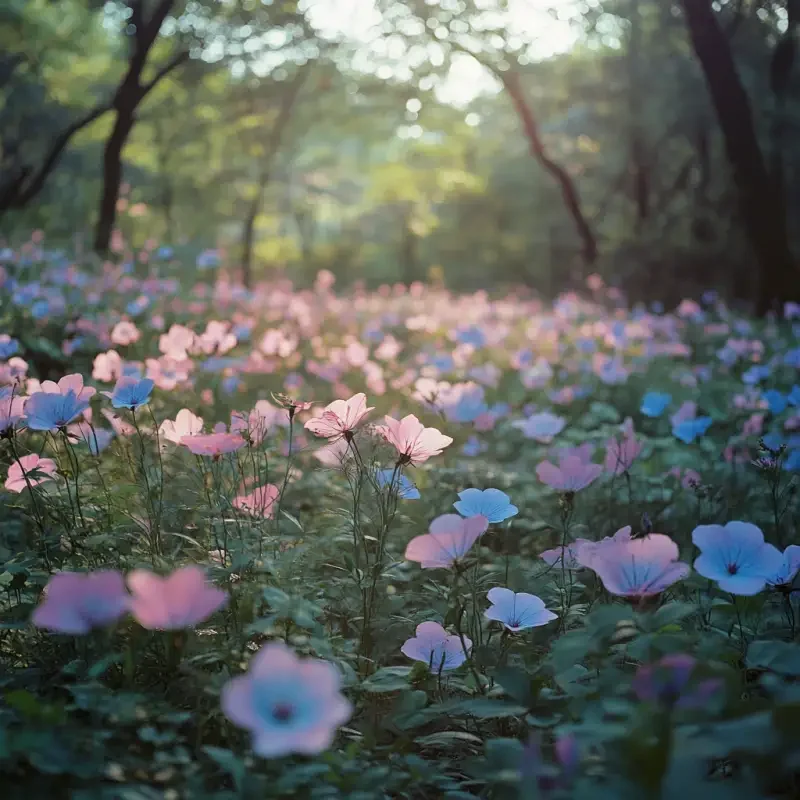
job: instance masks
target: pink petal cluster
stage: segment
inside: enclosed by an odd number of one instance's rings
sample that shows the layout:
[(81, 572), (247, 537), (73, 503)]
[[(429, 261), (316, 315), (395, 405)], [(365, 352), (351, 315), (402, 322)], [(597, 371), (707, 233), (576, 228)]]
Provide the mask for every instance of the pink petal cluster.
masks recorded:
[(376, 431), (397, 449), (401, 461), (416, 466), (441, 453), (443, 449), (452, 443), (453, 439), (443, 434), (436, 428), (425, 428), (415, 415), (409, 414), (399, 421), (389, 416), (385, 416), (386, 426), (376, 426)]
[(21, 457), (18, 462), (13, 462), (9, 468), (8, 475), (4, 485), (7, 490), (16, 493), (20, 493), (29, 486), (33, 487), (54, 479), (57, 471), (57, 465), (52, 459), (41, 458), (36, 454), (30, 454)]
[(141, 626), (147, 629), (174, 630), (190, 627), (204, 621), (227, 603), (228, 593), (209, 584), (202, 569), (194, 564), (178, 569), (165, 578), (145, 570), (136, 570), (128, 575), (127, 584), (131, 594), (130, 609), (133, 616)]
[(623, 430), (622, 438), (613, 437), (608, 440), (606, 447), (605, 468), (607, 472), (616, 475), (620, 475), (629, 471), (634, 462), (641, 452), (643, 445), (636, 438), (631, 425)]
[(245, 494), (239, 495), (232, 501), (232, 505), (236, 508), (245, 512), (252, 516), (267, 519), (272, 518), (275, 510), (274, 505), (279, 495), (280, 491), (276, 485), (272, 484), (267, 484), (255, 488), (252, 492)]
[(246, 445), (246, 441), (239, 434), (221, 431), (208, 434), (198, 434), (182, 436), (179, 443), (188, 448), (191, 453), (202, 456), (215, 457), (234, 452)]
[(359, 393), (346, 400), (336, 400), (325, 407), (320, 416), (306, 422), (305, 428), (315, 435), (334, 441), (343, 437), (350, 438), (355, 428), (374, 407), (367, 407), (366, 394)]
[(417, 536), (409, 542), (404, 555), (407, 560), (419, 562), (424, 569), (430, 568), (449, 567), (462, 560), (475, 542), (488, 528), (488, 519), (481, 515), (465, 518), (455, 514), (448, 514), (437, 517), (430, 524), (428, 534)]
[(559, 454), (559, 460), (558, 467), (549, 461), (541, 462), (536, 469), (538, 479), (555, 490), (565, 492), (575, 492), (585, 488), (597, 479), (603, 471), (603, 466), (582, 460), (581, 455)]
[(160, 437), (175, 444), (181, 444), (182, 437), (189, 436), (194, 436), (201, 433), (203, 426), (203, 419), (195, 414), (187, 408), (182, 408), (177, 414), (175, 420), (164, 420), (159, 428), (159, 433)]

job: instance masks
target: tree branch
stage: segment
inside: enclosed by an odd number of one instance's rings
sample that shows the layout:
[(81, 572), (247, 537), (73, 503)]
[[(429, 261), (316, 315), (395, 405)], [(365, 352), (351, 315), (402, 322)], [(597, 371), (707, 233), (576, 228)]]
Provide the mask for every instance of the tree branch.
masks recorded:
[(141, 87), (141, 98), (143, 98), (164, 78), (170, 73), (189, 59), (190, 55), (189, 51), (183, 50), (174, 54), (173, 57), (163, 64), (156, 72), (152, 79), (150, 80)]

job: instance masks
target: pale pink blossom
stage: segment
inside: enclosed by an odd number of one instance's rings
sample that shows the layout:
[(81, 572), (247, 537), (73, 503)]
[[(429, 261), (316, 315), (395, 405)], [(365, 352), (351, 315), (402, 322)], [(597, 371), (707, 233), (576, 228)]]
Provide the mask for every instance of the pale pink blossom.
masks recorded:
[(126, 346), (135, 343), (140, 339), (141, 334), (136, 325), (130, 321), (120, 321), (113, 328), (111, 334), (111, 340), (114, 345)]
[(448, 514), (437, 517), (430, 524), (428, 534), (415, 537), (408, 544), (405, 553), (406, 560), (419, 562), (424, 569), (450, 566), (462, 560), (478, 538), (487, 530), (489, 522), (487, 518), (481, 515), (464, 518), (455, 514)]
[(145, 570), (135, 570), (127, 576), (127, 585), (131, 592), (130, 609), (134, 618), (143, 628), (161, 630), (175, 630), (191, 627), (205, 620), (227, 603), (228, 593), (209, 584), (202, 569), (194, 564), (178, 569), (165, 578)]
[(110, 383), (116, 381), (123, 373), (123, 361), (120, 355), (114, 350), (110, 350), (106, 352), (98, 354), (95, 358), (93, 364), (92, 378), (97, 381)]
[(190, 409), (184, 408), (177, 413), (175, 420), (164, 420), (159, 429), (159, 433), (160, 437), (175, 444), (181, 444), (182, 437), (189, 436), (193, 436), (201, 433), (204, 422), (202, 418), (196, 415)]
[(443, 434), (435, 428), (425, 428), (415, 415), (409, 414), (399, 421), (389, 416), (385, 416), (386, 426), (376, 426), (376, 431), (392, 445), (397, 449), (401, 463), (409, 463), (416, 466), (441, 453), (443, 449), (452, 443), (453, 439)]
[(605, 467), (606, 471), (615, 475), (619, 475), (629, 471), (635, 460), (641, 452), (643, 445), (635, 437), (632, 428), (625, 430), (621, 439), (616, 437), (609, 439), (606, 445)]
[(373, 408), (366, 405), (366, 397), (364, 393), (359, 393), (347, 400), (337, 400), (328, 405), (319, 417), (310, 420), (305, 424), (305, 428), (315, 435), (333, 440), (343, 438), (350, 439), (355, 428)]
[(584, 462), (578, 455), (569, 455), (560, 457), (558, 467), (549, 461), (544, 461), (537, 466), (536, 473), (539, 480), (557, 491), (568, 492), (575, 492), (585, 488), (598, 478), (603, 471), (602, 465)]
[(238, 434), (223, 431), (206, 434), (198, 434), (181, 436), (180, 444), (184, 445), (195, 455), (215, 457), (234, 452), (246, 445), (245, 439)]
[(57, 383), (49, 380), (42, 381), (40, 391), (50, 394), (58, 394), (65, 396), (71, 393), (76, 397), (78, 401), (84, 402), (89, 400), (96, 393), (96, 389), (92, 387), (84, 386), (84, 380), (82, 375), (76, 373), (63, 376)]
[(57, 465), (52, 459), (41, 458), (36, 453), (20, 456), (19, 462), (15, 461), (10, 465), (7, 478), (4, 485), (9, 492), (20, 493), (30, 486), (37, 486), (43, 483), (54, 479), (57, 471)]
[(279, 488), (273, 484), (268, 484), (254, 488), (252, 492), (245, 494), (239, 495), (232, 501), (232, 505), (236, 508), (248, 513), (252, 516), (268, 519), (274, 517), (275, 507), (275, 503), (280, 493)]
[(596, 542), (590, 540), (580, 539), (573, 545), (576, 549), (576, 559), (581, 566), (593, 569), (593, 565), (595, 558), (602, 557), (603, 553), (613, 549), (617, 545), (631, 540), (631, 536), (632, 530), (630, 526), (625, 526), (617, 531), (612, 537), (605, 537), (601, 540)]
[(195, 341), (195, 336), (194, 332), (184, 326), (177, 324), (173, 324), (166, 334), (162, 334), (159, 338), (159, 351), (165, 355), (177, 361), (185, 360)]

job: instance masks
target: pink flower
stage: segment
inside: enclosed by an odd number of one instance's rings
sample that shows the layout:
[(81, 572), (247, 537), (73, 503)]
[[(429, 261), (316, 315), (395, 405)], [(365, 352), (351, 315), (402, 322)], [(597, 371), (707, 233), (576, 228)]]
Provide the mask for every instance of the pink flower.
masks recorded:
[(602, 465), (584, 462), (578, 455), (567, 455), (560, 458), (558, 467), (548, 461), (544, 461), (537, 466), (536, 471), (539, 480), (554, 489), (565, 492), (575, 492), (587, 487), (602, 473), (603, 469)]
[(56, 383), (49, 380), (42, 381), (40, 391), (50, 394), (58, 394), (65, 396), (71, 393), (81, 402), (88, 401), (91, 397), (95, 395), (96, 391), (93, 387), (84, 386), (84, 380), (82, 375), (75, 373), (63, 377)]
[(6, 433), (18, 423), (24, 414), (24, 406), (26, 398), (20, 396), (15, 394), (9, 389), (0, 389), (0, 434)]
[(170, 420), (163, 421), (159, 429), (159, 434), (162, 438), (177, 444), (181, 444), (181, 439), (185, 436), (193, 436), (198, 434), (202, 431), (203, 425), (203, 419), (192, 412), (188, 409), (184, 408), (178, 412), (174, 421)]
[(313, 456), (317, 459), (325, 466), (337, 469), (343, 468), (346, 464), (353, 456), (349, 443), (343, 439), (339, 439), (314, 451)]
[(116, 380), (123, 375), (123, 362), (121, 357), (115, 350), (109, 350), (108, 352), (99, 354), (94, 358), (92, 376), (94, 380), (104, 382), (111, 382)]
[(465, 636), (463, 645), (460, 637), (456, 635), (449, 635), (439, 623), (428, 621), (417, 626), (414, 637), (407, 640), (401, 648), (401, 652), (409, 658), (428, 664), (429, 668), (435, 672), (457, 668), (465, 662), (472, 645), (472, 641)]
[(680, 407), (670, 418), (670, 422), (674, 428), (684, 422), (695, 419), (697, 412), (697, 403), (690, 401), (685, 401)]
[(121, 321), (114, 326), (111, 335), (111, 340), (113, 344), (124, 346), (132, 344), (139, 340), (141, 335), (138, 329), (134, 323), (129, 321)]
[(105, 625), (118, 619), (128, 610), (129, 596), (125, 590), (123, 577), (118, 571), (99, 571), (92, 573), (61, 572), (52, 577), (45, 588), (43, 600), (34, 611), (31, 620), (35, 626), (62, 633), (80, 635), (88, 633), (93, 627)]
[(607, 442), (606, 448), (605, 467), (606, 471), (615, 475), (619, 475), (629, 471), (635, 460), (641, 452), (643, 445), (637, 441), (631, 427), (624, 432), (621, 439), (614, 437)]
[(430, 523), (428, 534), (417, 536), (409, 542), (404, 555), (407, 560), (420, 562), (422, 568), (449, 567), (461, 560), (480, 536), (488, 527), (488, 519), (481, 515), (464, 518), (455, 514), (447, 514), (438, 517)]
[(540, 557), (547, 565), (552, 567), (561, 566), (562, 552), (566, 550), (566, 558), (565, 569), (572, 570), (580, 569), (583, 565), (578, 559), (581, 547), (586, 544), (595, 544), (589, 540), (578, 537), (574, 543), (568, 544), (564, 549), (560, 546), (541, 552)]
[(46, 458), (41, 458), (36, 454), (31, 454), (20, 457), (19, 463), (15, 461), (9, 468), (8, 476), (4, 485), (7, 490), (16, 493), (20, 493), (29, 486), (33, 487), (54, 479), (57, 469), (57, 465), (53, 460)]
[(625, 526), (617, 531), (612, 537), (605, 537), (601, 540), (597, 542), (584, 539), (578, 539), (573, 546), (576, 548), (576, 558), (580, 566), (587, 567), (593, 570), (594, 559), (601, 556), (605, 552), (612, 549), (619, 543), (630, 541), (632, 530), (630, 526)]
[(129, 423), (117, 414), (109, 409), (104, 408), (100, 411), (110, 424), (117, 435), (126, 437), (134, 435), (136, 431), (135, 427)]
[(376, 431), (398, 450), (401, 463), (409, 463), (416, 466), (441, 453), (443, 449), (453, 442), (453, 438), (444, 435), (435, 428), (425, 428), (415, 415), (411, 414), (398, 421), (389, 416), (385, 416), (386, 426), (376, 426)]
[(181, 436), (180, 444), (184, 445), (195, 455), (214, 457), (234, 452), (246, 445), (246, 441), (239, 434), (222, 431), (209, 434), (198, 434)]
[(367, 407), (365, 394), (358, 393), (346, 401), (342, 400), (337, 400), (329, 404), (323, 411), (321, 416), (306, 422), (304, 427), (313, 434), (333, 440), (337, 440), (343, 437), (347, 439), (351, 438), (354, 429), (374, 407)]
[(233, 506), (254, 516), (267, 519), (274, 515), (274, 504), (277, 499), (280, 492), (279, 488), (271, 483), (255, 488), (251, 493), (237, 496), (232, 502)]
[(351, 718), (353, 707), (342, 694), (340, 674), (333, 664), (319, 659), (299, 659), (287, 645), (278, 641), (265, 644), (251, 661), (246, 675), (233, 678), (222, 689), (221, 704), (224, 714), (235, 724), (251, 732), (253, 751), (266, 758), (274, 758), (294, 753), (311, 754), (322, 752), (332, 744), (337, 728)]
[(599, 576), (607, 590), (613, 594), (631, 597), (645, 597), (659, 594), (677, 581), (686, 578), (690, 572), (690, 566), (677, 560), (679, 556), (678, 546), (672, 539), (662, 534), (653, 533), (643, 538), (617, 542), (594, 553), (591, 567)]
[(701, 475), (689, 467), (682, 471), (680, 467), (674, 467), (665, 474), (681, 481), (681, 487), (684, 489), (692, 489), (701, 485), (702, 481)]
[(228, 596), (225, 592), (207, 583), (203, 570), (194, 564), (176, 570), (169, 576), (164, 578), (145, 570), (136, 570), (129, 574), (127, 583), (132, 595), (130, 603), (131, 613), (140, 625), (146, 629), (175, 630), (190, 627), (204, 621), (227, 602)]

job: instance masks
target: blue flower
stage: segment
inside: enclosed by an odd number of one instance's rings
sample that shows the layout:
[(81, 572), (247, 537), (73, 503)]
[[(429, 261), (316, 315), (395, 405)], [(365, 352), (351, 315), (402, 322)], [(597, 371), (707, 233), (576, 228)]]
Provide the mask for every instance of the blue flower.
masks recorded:
[(16, 354), (19, 350), (19, 343), (16, 339), (12, 338), (6, 334), (2, 334), (0, 337), (0, 360), (5, 360)]
[(770, 377), (771, 373), (771, 368), (767, 365), (754, 365), (745, 372), (743, 373), (742, 378), (743, 382), (748, 385), (754, 385)]
[(675, 437), (687, 444), (694, 442), (697, 438), (705, 434), (712, 423), (712, 417), (697, 417), (697, 418), (681, 422), (673, 426), (672, 432)]
[(490, 523), (498, 523), (518, 514), (518, 508), (511, 503), (508, 495), (498, 489), (490, 488), (482, 491), (471, 487), (459, 493), (460, 500), (453, 505), (462, 517), (470, 517), (481, 515), (487, 518)]
[(770, 412), (774, 415), (778, 415), (782, 413), (786, 410), (788, 403), (788, 397), (783, 395), (780, 391), (772, 389), (763, 393), (762, 397), (768, 404)]
[[(421, 495), (416, 486), (403, 474), (399, 474), (394, 476), (395, 485), (398, 491), (398, 495), (399, 499), (412, 500), (420, 499)], [(378, 470), (376, 474), (376, 480), (381, 488), (388, 488), (392, 479), (394, 472), (393, 468)]]
[(458, 330), (455, 335), (455, 339), (458, 343), (471, 345), (477, 348), (482, 348), (486, 343), (486, 334), (478, 327), (473, 325), (469, 327)]
[(800, 407), (800, 386), (794, 385), (788, 395), (787, 398), (788, 403), (794, 407)]
[(477, 436), (472, 435), (462, 447), (462, 453), (466, 456), (471, 457), (479, 455), (485, 449), (485, 446)]
[(102, 392), (111, 399), (114, 408), (126, 408), (134, 410), (148, 402), (155, 382), (150, 379), (138, 379), (131, 377), (120, 377), (116, 384), (113, 392)]
[(790, 451), (784, 464), (784, 469), (795, 472), (800, 470), (800, 449), (795, 449)]
[(662, 415), (672, 400), (671, 395), (666, 393), (650, 391), (645, 394), (640, 407), (641, 413), (648, 417), (657, 418)]
[(25, 406), (25, 415), (27, 427), (32, 430), (54, 431), (64, 427), (89, 407), (89, 400), (79, 398), (72, 390), (65, 393), (36, 392), (27, 399)]

